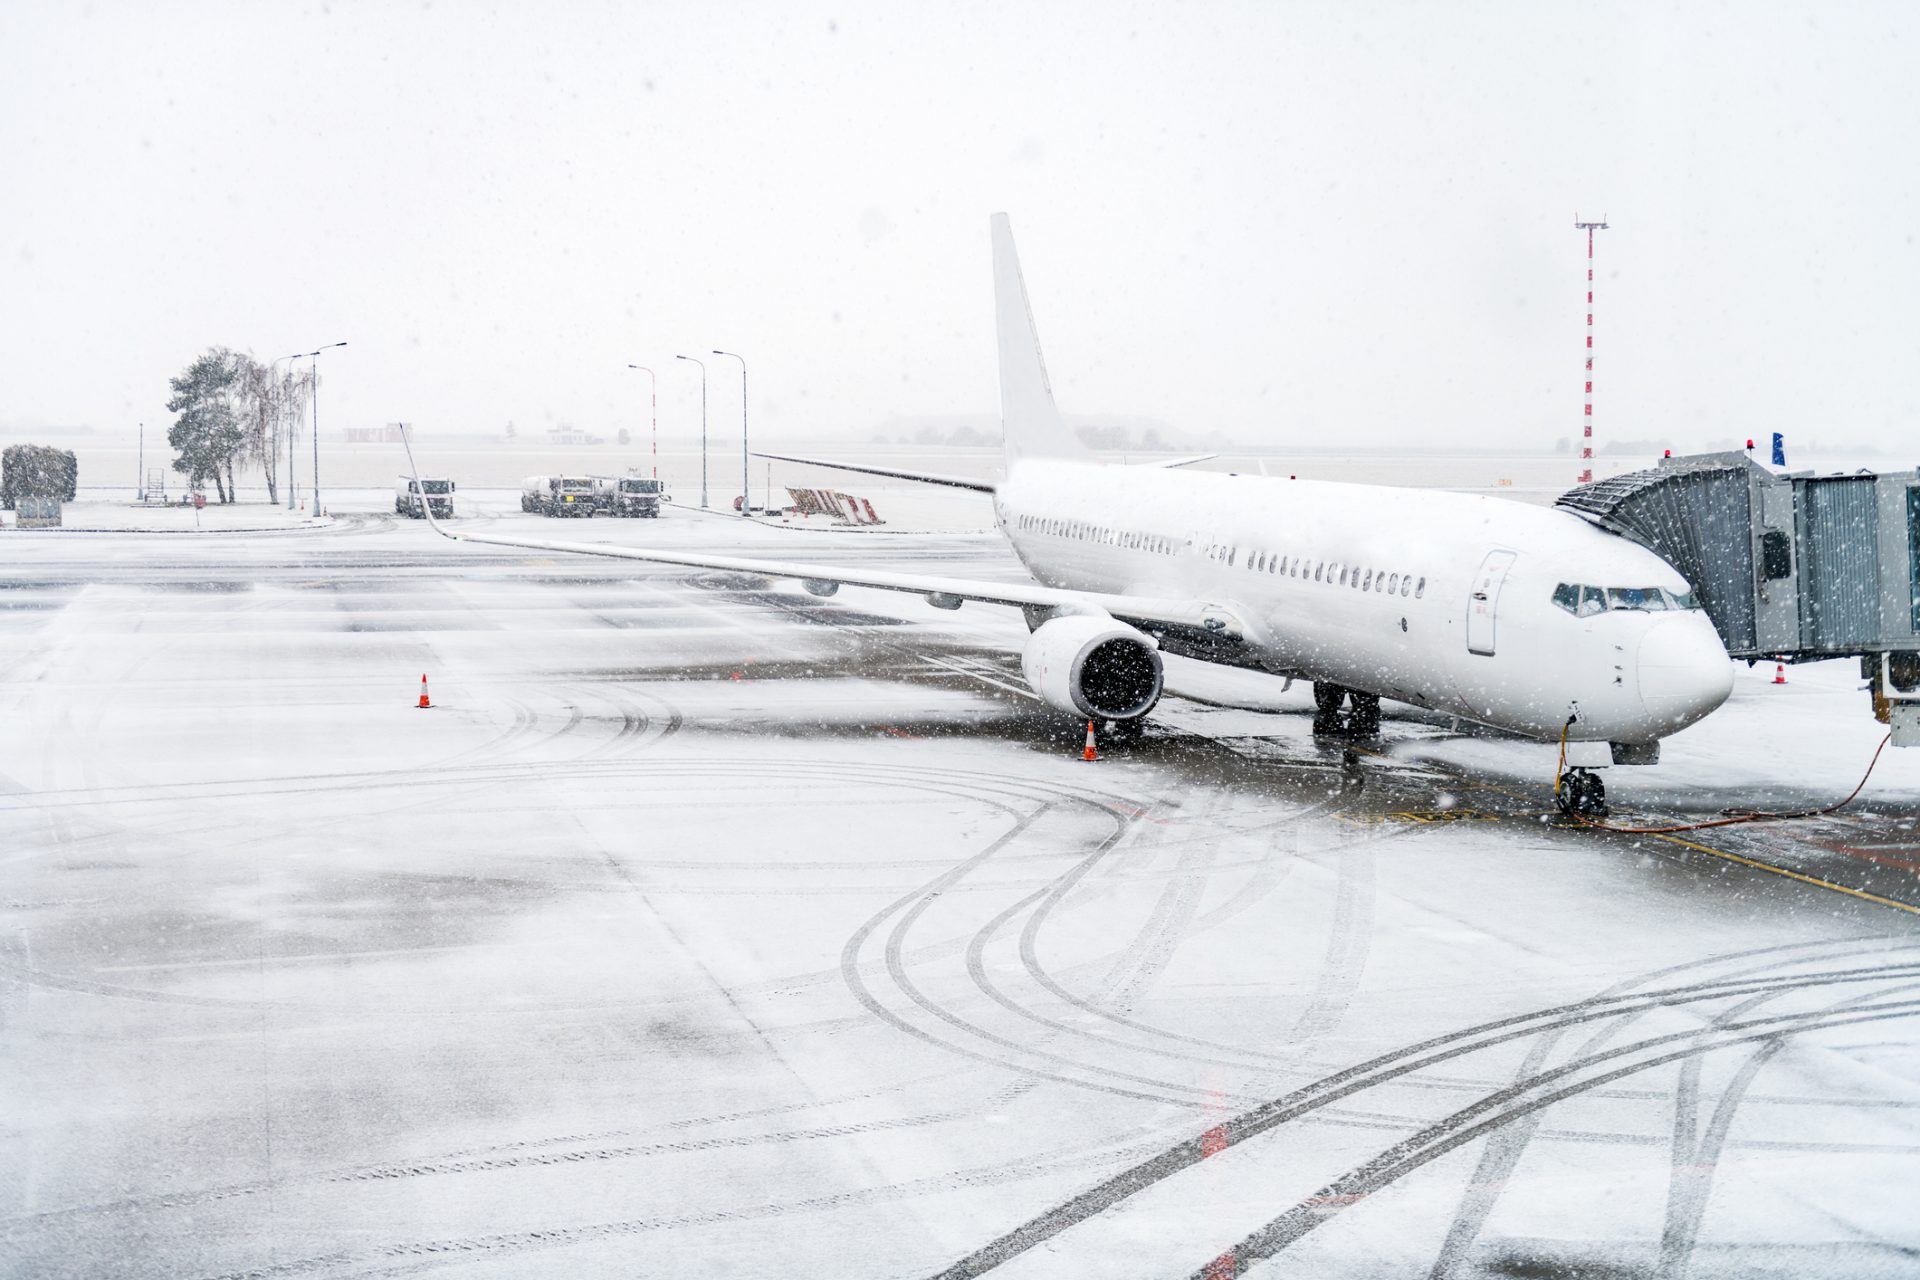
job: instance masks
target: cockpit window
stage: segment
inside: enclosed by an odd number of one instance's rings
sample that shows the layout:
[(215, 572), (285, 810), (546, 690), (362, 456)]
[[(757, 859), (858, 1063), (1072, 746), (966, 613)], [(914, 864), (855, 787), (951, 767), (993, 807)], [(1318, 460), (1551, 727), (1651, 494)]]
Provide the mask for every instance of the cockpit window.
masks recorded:
[(1608, 588), (1608, 602), (1611, 609), (1626, 610), (1665, 611), (1669, 608), (1667, 600), (1658, 587), (1624, 588)]
[(1690, 589), (1677, 592), (1670, 590), (1665, 591), (1672, 608), (1682, 610), (1695, 610), (1703, 608), (1696, 593)]
[(1560, 583), (1553, 590), (1552, 600), (1555, 605), (1579, 617), (1587, 617), (1610, 610), (1641, 611), (1697, 610), (1703, 608), (1696, 594), (1690, 588), (1678, 591), (1656, 587), (1627, 587), (1603, 588), (1581, 584)]

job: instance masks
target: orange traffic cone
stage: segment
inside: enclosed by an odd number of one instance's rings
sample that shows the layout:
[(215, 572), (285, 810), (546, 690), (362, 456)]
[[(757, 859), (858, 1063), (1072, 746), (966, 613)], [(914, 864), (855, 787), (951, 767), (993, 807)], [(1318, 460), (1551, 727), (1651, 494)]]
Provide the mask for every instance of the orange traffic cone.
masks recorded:
[(1774, 679), (1771, 683), (1775, 685), (1785, 685), (1787, 682), (1784, 676), (1784, 664), (1776, 663), (1776, 674)]
[(1089, 761), (1097, 761), (1099, 757), (1096, 749), (1094, 723), (1091, 719), (1087, 723), (1086, 737), (1082, 760)]
[(421, 680), (421, 687), (418, 704), (418, 709), (430, 709), (431, 705), (428, 690), (427, 676), (423, 673)]

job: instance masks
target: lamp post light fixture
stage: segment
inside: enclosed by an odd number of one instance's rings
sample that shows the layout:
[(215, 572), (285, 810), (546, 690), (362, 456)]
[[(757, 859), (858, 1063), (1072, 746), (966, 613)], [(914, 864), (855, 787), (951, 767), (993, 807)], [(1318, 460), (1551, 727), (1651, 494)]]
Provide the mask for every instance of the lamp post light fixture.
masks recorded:
[(703, 361), (686, 355), (675, 355), (676, 359), (683, 360), (696, 364), (701, 369), (702, 411), (701, 450), (701, 509), (708, 509), (707, 401), (706, 369)]
[(318, 478), (317, 357), (323, 351), (346, 346), (347, 342), (341, 342), (326, 345), (307, 354), (312, 359), (313, 381), (312, 417), (313, 427), (311, 485), (313, 498), (313, 516), (317, 519), (321, 513), (321, 496)]
[(742, 434), (743, 456), (741, 510), (742, 518), (751, 516), (750, 503), (750, 478), (749, 473), (750, 453), (748, 449), (747, 382), (747, 368), (745, 358), (735, 353), (714, 349), (712, 354), (732, 358), (740, 362), (742, 377)]
[(652, 463), (651, 474), (654, 479), (658, 480), (657, 449), (657, 376), (651, 368), (630, 363), (627, 367), (631, 369), (646, 372), (650, 380), (650, 396), (652, 420)]

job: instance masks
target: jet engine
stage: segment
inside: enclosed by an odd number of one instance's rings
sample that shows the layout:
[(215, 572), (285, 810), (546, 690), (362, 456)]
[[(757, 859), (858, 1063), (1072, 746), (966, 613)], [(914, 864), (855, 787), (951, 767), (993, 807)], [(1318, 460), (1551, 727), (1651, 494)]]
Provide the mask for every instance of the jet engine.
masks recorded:
[(1162, 661), (1154, 640), (1141, 631), (1102, 615), (1063, 615), (1044, 622), (1033, 631), (1024, 650), (1022, 664), (1026, 681), (1046, 703), (1063, 711), (1094, 719), (1132, 719), (1144, 715), (1156, 704), (1163, 687)]

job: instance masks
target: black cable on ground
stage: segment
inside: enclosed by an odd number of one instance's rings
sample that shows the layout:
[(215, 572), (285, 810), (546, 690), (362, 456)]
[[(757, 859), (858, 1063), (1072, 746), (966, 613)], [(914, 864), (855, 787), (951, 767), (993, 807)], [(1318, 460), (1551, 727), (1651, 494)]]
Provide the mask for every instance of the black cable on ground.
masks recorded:
[[(1655, 827), (1623, 827), (1593, 820), (1577, 813), (1567, 813), (1574, 821), (1587, 828), (1621, 834), (1662, 835), (1764, 821), (1799, 819), (1830, 814), (1843, 808), (1854, 800), (1865, 786), (1891, 737), (1890, 731), (1876, 749), (1865, 772), (1856, 787), (1841, 801), (1825, 807), (1790, 812), (1744, 811), (1708, 821)], [(1562, 730), (1560, 763), (1564, 766), (1566, 743), (1566, 729)], [(1556, 797), (1560, 789), (1560, 772), (1557, 767), (1554, 785)]]

